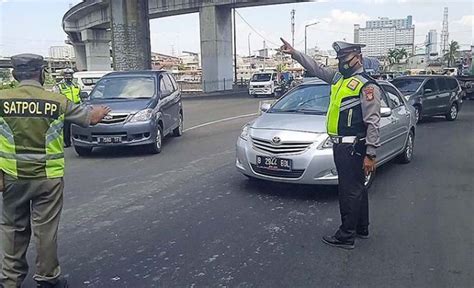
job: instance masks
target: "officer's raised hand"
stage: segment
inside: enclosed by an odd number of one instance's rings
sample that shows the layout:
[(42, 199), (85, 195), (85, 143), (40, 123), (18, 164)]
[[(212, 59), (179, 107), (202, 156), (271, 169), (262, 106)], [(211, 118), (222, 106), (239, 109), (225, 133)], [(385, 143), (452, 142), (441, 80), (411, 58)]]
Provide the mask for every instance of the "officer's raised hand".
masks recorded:
[(91, 112), (90, 124), (93, 125), (94, 125), (100, 122), (105, 116), (111, 112), (111, 110), (109, 107), (105, 106), (93, 106)]
[(283, 42), (283, 44), (280, 48), (280, 51), (286, 54), (290, 54), (291, 56), (296, 51), (287, 41), (282, 38), (279, 39)]

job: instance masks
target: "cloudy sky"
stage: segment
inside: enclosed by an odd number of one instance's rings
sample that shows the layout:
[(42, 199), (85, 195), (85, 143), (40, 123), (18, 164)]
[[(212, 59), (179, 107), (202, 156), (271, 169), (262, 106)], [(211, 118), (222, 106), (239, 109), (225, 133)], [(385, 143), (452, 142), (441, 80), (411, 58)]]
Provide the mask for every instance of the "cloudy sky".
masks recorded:
[[(304, 26), (309, 23), (320, 22), (315, 26), (308, 28), (308, 47), (316, 46), (329, 50), (333, 41), (345, 39), (353, 42), (353, 25), (357, 23), (365, 27), (365, 20), (374, 20), (379, 17), (402, 18), (412, 14), (415, 26), (415, 44), (422, 45), (429, 29), (436, 29), (440, 38), (444, 6), (449, 8), (449, 40), (457, 40), (465, 50), (474, 42), (474, 1), (468, 0), (447, 1), (431, 0), (363, 0), (357, 1), (325, 0), (315, 2), (237, 9), (237, 49), (239, 54), (248, 54), (248, 37), (250, 37), (251, 50), (262, 49), (264, 39), (268, 47), (278, 47), (280, 36), (291, 40), (290, 19), (290, 10), (296, 9), (296, 29), (295, 42), (298, 49), (304, 49)], [(61, 27), (61, 19), (70, 6), (81, 1), (72, 0), (0, 0), (0, 55), (6, 56), (18, 53), (31, 52), (47, 55), (49, 46), (63, 45), (66, 36)], [(151, 20), (152, 51), (170, 54), (185, 50), (199, 52), (199, 18), (197, 13), (187, 15)]]

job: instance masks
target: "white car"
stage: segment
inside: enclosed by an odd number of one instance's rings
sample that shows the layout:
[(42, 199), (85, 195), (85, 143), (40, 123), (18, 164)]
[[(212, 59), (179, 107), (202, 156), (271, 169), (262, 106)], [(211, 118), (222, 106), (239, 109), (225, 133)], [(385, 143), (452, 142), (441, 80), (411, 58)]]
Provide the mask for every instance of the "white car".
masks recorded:
[(276, 88), (278, 84), (277, 73), (275, 72), (261, 72), (253, 74), (250, 80), (249, 87), (249, 95), (256, 97), (260, 95), (267, 95), (276, 96), (275, 92), (275, 88)]
[(96, 83), (105, 75), (113, 71), (83, 71), (81, 72), (75, 72), (73, 76), (74, 77), (74, 81), (78, 84), (80, 89), (81, 89), (81, 92), (85, 92), (89, 94), (93, 89)]
[[(338, 177), (333, 158), (332, 141), (326, 132), (326, 113), (329, 103), (330, 85), (320, 80), (299, 85), (273, 104), (265, 104), (260, 108), (265, 112), (254, 121), (245, 125), (237, 141), (236, 150), (236, 166), (239, 171), (248, 177), (280, 182), (304, 184), (315, 184), (338, 185)], [(377, 150), (377, 164), (381, 165), (396, 157), (403, 163), (411, 162), (414, 147), (415, 123), (414, 111), (411, 105), (407, 104), (401, 93), (387, 81), (378, 82), (384, 91), (381, 110), (380, 135), (381, 146)], [(372, 178), (370, 174), (366, 181), (366, 185), (370, 185)]]

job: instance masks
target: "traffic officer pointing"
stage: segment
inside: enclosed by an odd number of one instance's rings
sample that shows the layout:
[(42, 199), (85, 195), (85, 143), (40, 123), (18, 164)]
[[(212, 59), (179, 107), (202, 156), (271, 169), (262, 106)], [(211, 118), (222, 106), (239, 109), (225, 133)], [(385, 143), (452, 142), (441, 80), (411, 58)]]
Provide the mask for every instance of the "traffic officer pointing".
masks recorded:
[(322, 237), (323, 242), (329, 245), (353, 250), (356, 236), (360, 238), (367, 238), (369, 234), (369, 217), (368, 196), (365, 184), (366, 176), (370, 176), (375, 170), (376, 160), (376, 149), (379, 145), (379, 135), (380, 107), (382, 91), (376, 82), (364, 72), (362, 61), (361, 48), (366, 45), (354, 44), (340, 41), (334, 42), (333, 47), (337, 53), (338, 65), (338, 72), (316, 62), (308, 56), (296, 50), (285, 40), (281, 39), (283, 43), (281, 51), (290, 55), (304, 67), (309, 75), (317, 77), (331, 85), (330, 102), (327, 115), (327, 131), (333, 142), (334, 160), (338, 174), (339, 192), (339, 204), (342, 224), (334, 235)]
[(64, 141), (62, 131), (65, 119), (84, 127), (98, 123), (111, 110), (106, 107), (95, 107), (91, 109), (77, 105), (60, 95), (45, 91), (42, 86), (45, 78), (42, 56), (31, 54), (20, 54), (12, 57), (13, 77), (21, 83), (18, 88), (0, 91), (0, 177), (4, 185), (1, 190), (3, 200), (2, 205), (3, 210), (1, 224), (2, 236), (2, 269), (0, 275), (0, 287), (11, 288), (20, 287), (28, 273), (28, 266), (26, 256), (32, 231), (35, 239), (37, 254), (35, 273), (33, 277), (37, 282), (39, 287), (67, 287), (66, 281), (60, 277), (61, 273), (57, 255), (57, 235), (60, 215), (63, 203), (64, 173)]

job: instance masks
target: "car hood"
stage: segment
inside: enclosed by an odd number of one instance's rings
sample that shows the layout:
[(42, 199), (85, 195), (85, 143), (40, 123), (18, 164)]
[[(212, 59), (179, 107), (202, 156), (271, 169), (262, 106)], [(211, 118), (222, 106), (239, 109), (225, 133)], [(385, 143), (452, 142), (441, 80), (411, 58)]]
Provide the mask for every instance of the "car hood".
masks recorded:
[(296, 113), (263, 113), (252, 125), (253, 130), (254, 129), (281, 130), (297, 131), (301, 132), (322, 133), (326, 133), (326, 116), (324, 115), (294, 114)]
[(104, 105), (109, 107), (112, 111), (112, 113), (125, 113), (129, 114), (138, 112), (139, 111), (145, 109), (149, 107), (153, 99), (137, 99), (133, 100), (113, 99), (103, 100), (95, 99), (87, 102), (87, 104), (92, 105)]

